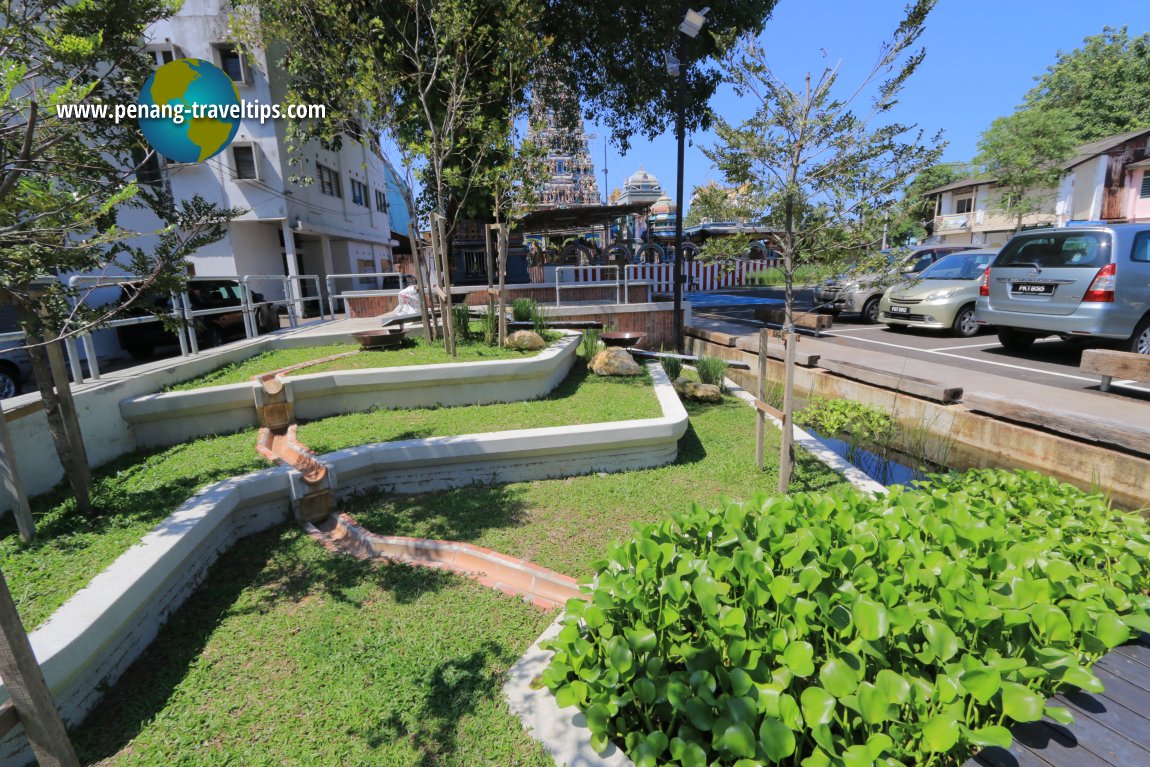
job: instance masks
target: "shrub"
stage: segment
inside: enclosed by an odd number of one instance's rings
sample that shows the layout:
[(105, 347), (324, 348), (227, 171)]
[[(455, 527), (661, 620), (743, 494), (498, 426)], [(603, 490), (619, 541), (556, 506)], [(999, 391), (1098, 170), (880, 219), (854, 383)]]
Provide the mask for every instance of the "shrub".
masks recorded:
[(1010, 744), (1009, 722), (1070, 721), (1068, 710), (1046, 704), (1046, 697), (1067, 686), (1098, 692), (1102, 685), (1088, 667), (1099, 656), (1150, 625), (1150, 577), (1142, 564), (1150, 554), (1150, 533), (1140, 516), (1114, 512), (1104, 499), (1034, 473), (981, 470), (938, 477), (914, 489), (895, 488), (888, 496), (801, 494), (732, 502), (717, 510), (697, 507), (658, 525), (644, 526), (625, 544), (612, 546), (587, 602), (571, 599), (544, 680), (562, 706), (577, 704), (584, 712), (596, 748), (620, 742), (636, 764), (723, 765), (961, 764), (975, 746)]
[(694, 366), (702, 382), (708, 384), (712, 384), (724, 389), (723, 379), (728, 366), (726, 360), (716, 357), (709, 357), (703, 356), (698, 359)]
[(672, 382), (679, 378), (682, 372), (683, 364), (683, 360), (673, 357), (664, 357), (660, 359), (660, 363), (664, 371)]
[(498, 310), (493, 301), (489, 301), (484, 314), (481, 319), (481, 323), (484, 342), (489, 346), (496, 346), (499, 341), (499, 315)]
[(459, 335), (460, 339), (467, 340), (473, 337), (470, 326), (470, 309), (468, 305), (461, 303), (451, 305), (452, 319), (453, 325)]
[(546, 311), (543, 306), (533, 301), (532, 315), (530, 319), (533, 325), (533, 330), (542, 337), (546, 337)]
[(514, 321), (519, 322), (532, 322), (537, 302), (530, 298), (516, 298), (512, 303), (512, 316)]
[(599, 347), (601, 331), (593, 328), (587, 328), (582, 331), (582, 335), (580, 347), (581, 354), (585, 359), (590, 360), (597, 352)]

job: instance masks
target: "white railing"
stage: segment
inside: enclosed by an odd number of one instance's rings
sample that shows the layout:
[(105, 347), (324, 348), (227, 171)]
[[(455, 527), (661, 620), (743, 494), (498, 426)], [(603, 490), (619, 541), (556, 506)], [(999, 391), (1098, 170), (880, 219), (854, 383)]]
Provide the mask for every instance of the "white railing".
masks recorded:
[[(254, 282), (278, 282), (283, 295), (283, 299), (268, 300), (263, 301), (275, 307), (285, 307), (288, 315), (290, 327), (297, 328), (305, 303), (316, 302), (320, 321), (326, 321), (330, 315), (325, 313), (325, 305), (319, 277), (315, 275), (287, 275), (267, 274), (265, 275), (244, 275), (240, 278), (243, 294), (243, 303), (245, 330), (249, 339), (258, 335), (256, 312), (256, 303), (251, 285)], [(314, 285), (316, 294), (308, 296), (304, 294), (304, 283)], [(330, 319), (334, 319), (333, 312)]]
[[(337, 292), (337, 283), (342, 280), (379, 278), (382, 285), (382, 278), (396, 277), (397, 290), (402, 289), (405, 273), (399, 272), (374, 272), (372, 273), (352, 273), (327, 275), (326, 280), (328, 294), (329, 312), (333, 320), (337, 312), (337, 300), (341, 300), (347, 297), (352, 297), (363, 291), (350, 290), (346, 292)], [(345, 307), (345, 317), (349, 317), (350, 312)]]

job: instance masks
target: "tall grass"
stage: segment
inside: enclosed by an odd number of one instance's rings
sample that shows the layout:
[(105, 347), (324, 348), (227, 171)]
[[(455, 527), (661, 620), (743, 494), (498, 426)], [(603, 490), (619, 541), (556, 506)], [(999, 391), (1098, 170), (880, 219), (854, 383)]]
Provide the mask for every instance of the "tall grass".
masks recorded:
[(536, 302), (532, 301), (533, 306), (530, 321), (532, 322), (534, 332), (543, 337), (546, 331), (546, 315), (544, 307)]
[(527, 322), (532, 321), (538, 303), (534, 299), (523, 297), (514, 299), (512, 303), (512, 315), (513, 321), (520, 322)]
[(665, 373), (672, 382), (676, 380), (681, 376), (683, 367), (683, 360), (673, 357), (665, 357), (660, 359), (660, 363)]
[[(785, 285), (784, 273), (782, 269), (776, 267), (752, 273), (747, 277), (747, 284), (752, 286), (767, 287), (776, 287)], [(800, 265), (795, 268), (793, 276), (793, 285), (805, 285), (817, 283), (821, 277), (817, 267), (810, 265)]]
[(473, 336), (470, 325), (470, 309), (468, 305), (463, 303), (451, 305), (452, 319), (453, 325), (460, 338), (467, 340), (472, 339)]
[(599, 350), (601, 330), (591, 328), (587, 328), (582, 331), (582, 336), (580, 346), (580, 352), (585, 359), (590, 360)]
[(725, 388), (723, 381), (728, 364), (726, 360), (716, 357), (703, 356), (698, 359), (694, 366), (699, 376), (700, 380), (704, 383), (719, 386), (721, 390)]

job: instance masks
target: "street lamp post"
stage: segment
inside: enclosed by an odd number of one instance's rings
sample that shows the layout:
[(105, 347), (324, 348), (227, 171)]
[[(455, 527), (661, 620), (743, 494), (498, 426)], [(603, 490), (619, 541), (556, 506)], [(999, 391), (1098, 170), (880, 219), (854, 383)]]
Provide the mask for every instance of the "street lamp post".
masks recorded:
[(678, 50), (677, 55), (667, 54), (667, 68), (669, 73), (678, 76), (678, 102), (676, 128), (677, 145), (676, 215), (673, 298), (674, 347), (677, 353), (683, 353), (683, 317), (682, 304), (683, 280), (684, 155), (685, 151), (685, 124), (687, 73), (686, 55), (688, 38), (695, 39), (705, 22), (705, 16), (709, 9), (705, 7), (701, 13), (688, 9), (679, 28)]

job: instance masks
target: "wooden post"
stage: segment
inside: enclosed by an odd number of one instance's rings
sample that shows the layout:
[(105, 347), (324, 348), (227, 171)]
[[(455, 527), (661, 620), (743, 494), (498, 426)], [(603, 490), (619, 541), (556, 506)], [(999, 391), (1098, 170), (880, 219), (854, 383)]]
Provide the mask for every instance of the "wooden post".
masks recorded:
[(442, 216), (435, 216), (432, 220), (434, 242), (438, 243), (439, 258), (441, 270), (440, 280), (444, 296), (443, 325), (445, 329), (446, 349), (450, 356), (456, 357), (456, 336), (452, 311), (452, 298), (450, 268), (450, 254), (448, 253), (445, 223)]
[(499, 269), (498, 322), (499, 346), (502, 347), (506, 343), (507, 330), (505, 283), (509, 243), (509, 226), (505, 223), (500, 223), (497, 238), (497, 245)]
[(21, 540), (29, 544), (35, 537), (35, 528), (28, 501), (20, 479), (6, 419), (0, 406), (0, 484), (14, 501), (13, 512)]
[(57, 339), (50, 342), (45, 346), (57, 399), (58, 407), (68, 435), (68, 440), (72, 456), (73, 470), (79, 473), (82, 478), (83, 487), (90, 493), (92, 487), (90, 466), (78, 419), (62, 347), (63, 342)]
[(795, 358), (798, 335), (793, 331), (793, 326), (788, 325), (789, 331), (786, 335), (785, 340), (786, 347), (785, 352), (784, 394), (779, 473), (779, 493), (787, 493), (793, 469), (793, 393)]
[(36, 659), (2, 573), (0, 573), (0, 673), (38, 763), (43, 767), (79, 767), (79, 763)]
[[(761, 329), (759, 335), (757, 394), (757, 400), (765, 403), (767, 386), (768, 354), (768, 348), (769, 330)], [(766, 414), (760, 409), (756, 409), (756, 462), (760, 471), (764, 468)]]

